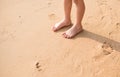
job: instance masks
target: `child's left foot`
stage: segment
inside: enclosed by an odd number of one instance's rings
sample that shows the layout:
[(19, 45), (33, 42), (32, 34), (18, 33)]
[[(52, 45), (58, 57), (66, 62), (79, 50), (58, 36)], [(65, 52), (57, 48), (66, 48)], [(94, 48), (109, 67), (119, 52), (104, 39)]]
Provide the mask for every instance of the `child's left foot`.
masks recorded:
[(70, 29), (63, 33), (63, 35), (64, 37), (69, 39), (74, 37), (75, 36), (79, 33), (83, 31), (83, 29), (81, 25), (75, 25), (70, 28)]

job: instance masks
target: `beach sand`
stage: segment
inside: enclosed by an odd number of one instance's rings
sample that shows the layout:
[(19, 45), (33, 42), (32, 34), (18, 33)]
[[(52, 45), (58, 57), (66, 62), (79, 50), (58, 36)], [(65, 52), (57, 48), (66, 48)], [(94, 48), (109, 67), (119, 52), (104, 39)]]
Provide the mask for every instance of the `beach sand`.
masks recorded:
[[(61, 34), (69, 28), (65, 28), (57, 32), (56, 33), (51, 30), (51, 28), (54, 24), (62, 19), (64, 15), (63, 10), (63, 0), (62, 1), (56, 0), (0, 0), (0, 77), (120, 77), (120, 8), (120, 0), (85, 0), (86, 7), (86, 11), (84, 16), (83, 23), (84, 31), (76, 36), (75, 38), (71, 39), (67, 39), (63, 38)], [(71, 17), (72, 17), (73, 23), (75, 20), (75, 5), (73, 5)]]

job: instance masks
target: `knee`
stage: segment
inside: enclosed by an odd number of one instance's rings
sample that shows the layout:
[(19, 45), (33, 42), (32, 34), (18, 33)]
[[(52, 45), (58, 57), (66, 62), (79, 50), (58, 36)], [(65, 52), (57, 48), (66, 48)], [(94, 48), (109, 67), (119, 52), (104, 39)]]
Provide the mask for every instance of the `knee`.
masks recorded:
[(73, 0), (73, 1), (76, 5), (78, 2), (78, 0)]

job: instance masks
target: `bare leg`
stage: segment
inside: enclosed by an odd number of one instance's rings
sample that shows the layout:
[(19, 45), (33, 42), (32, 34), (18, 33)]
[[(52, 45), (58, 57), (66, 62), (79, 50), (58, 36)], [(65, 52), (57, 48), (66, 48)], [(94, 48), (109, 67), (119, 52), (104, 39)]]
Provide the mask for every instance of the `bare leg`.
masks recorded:
[(69, 26), (71, 23), (71, 18), (70, 17), (72, 4), (72, 0), (64, 0), (64, 12), (65, 16), (64, 19), (59, 22), (54, 25), (56, 26), (53, 26), (53, 31), (56, 31), (62, 28), (62, 27)]
[(67, 38), (72, 38), (73, 37), (83, 30), (82, 27), (82, 22), (81, 24), (82, 20), (82, 19), (84, 15), (85, 8), (84, 1), (82, 0), (74, 0), (75, 5), (76, 3), (76, 9), (77, 7), (76, 11), (77, 9), (76, 14), (76, 21), (74, 25), (68, 30), (64, 33), (63, 34), (64, 37)]

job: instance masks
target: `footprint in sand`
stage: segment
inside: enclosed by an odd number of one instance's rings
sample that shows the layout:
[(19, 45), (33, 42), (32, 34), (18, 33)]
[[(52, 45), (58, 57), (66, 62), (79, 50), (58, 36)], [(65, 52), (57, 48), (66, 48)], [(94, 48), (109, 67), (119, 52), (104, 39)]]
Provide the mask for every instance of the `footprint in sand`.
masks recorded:
[(38, 72), (42, 73), (46, 71), (46, 70), (49, 65), (49, 63), (50, 59), (48, 57), (47, 59), (43, 59), (45, 60), (41, 59), (36, 61), (34, 65), (34, 69), (37, 73)]
[(103, 51), (104, 55), (108, 55), (112, 53), (113, 52), (113, 48), (112, 47), (109, 43), (105, 42), (104, 42), (102, 46)]
[(35, 65), (35, 66), (38, 71), (42, 71), (42, 70), (41, 66), (39, 62), (38, 61)]
[(116, 23), (116, 29), (120, 29), (120, 23), (118, 23), (120, 22)]
[(105, 41), (101, 47), (101, 51), (103, 51), (97, 55), (93, 57), (95, 60), (95, 61), (100, 60), (106, 56), (111, 54), (113, 52), (113, 48), (112, 47), (109, 43), (106, 42)]

